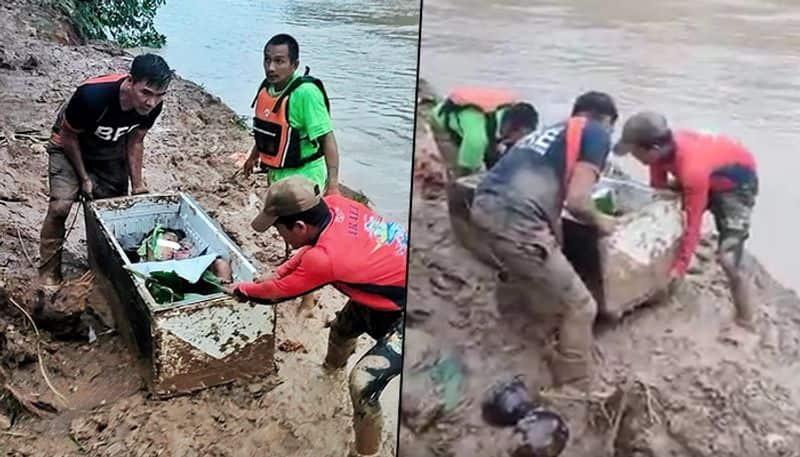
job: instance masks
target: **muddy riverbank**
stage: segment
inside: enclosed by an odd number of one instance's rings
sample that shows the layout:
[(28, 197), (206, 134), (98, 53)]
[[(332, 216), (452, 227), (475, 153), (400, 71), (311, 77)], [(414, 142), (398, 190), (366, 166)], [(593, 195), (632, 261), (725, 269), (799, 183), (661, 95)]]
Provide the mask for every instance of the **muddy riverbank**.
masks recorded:
[[(617, 324), (597, 323), (594, 357), (597, 382), (587, 398), (556, 394), (542, 354), (555, 329), (553, 316), (501, 315), (494, 299), (494, 272), (473, 258), (454, 238), (441, 190), (441, 164), (437, 163), (435, 146), (424, 123), (417, 129), (408, 308), (409, 317), (404, 392), (413, 392), (410, 360), (430, 358), (445, 347), (466, 366), (465, 391), (455, 412), (435, 417), (417, 434), (404, 426), (400, 432), (400, 456), (468, 455), (503, 456), (511, 439), (510, 429), (491, 427), (481, 418), (480, 401), (485, 389), (495, 381), (519, 374), (531, 392), (540, 392), (537, 402), (564, 417), (572, 435), (563, 457), (675, 457), (761, 457), (796, 456), (800, 445), (800, 383), (796, 375), (800, 367), (800, 297), (774, 280), (754, 257), (747, 255), (746, 263), (753, 271), (759, 301), (757, 336), (734, 339), (725, 330), (733, 318), (733, 308), (723, 272), (715, 260), (713, 225), (708, 226), (686, 281), (673, 297), (631, 312)], [(418, 424), (419, 415), (414, 398), (404, 397), (401, 423)], [(415, 347), (412, 333), (419, 330), (433, 336), (435, 342)]]
[[(351, 438), (351, 410), (346, 375), (325, 375), (321, 368), (328, 332), (324, 325), (344, 303), (344, 296), (325, 288), (309, 318), (296, 317), (293, 302), (279, 307), (276, 362), (280, 371), (276, 375), (250, 382), (240, 382), (161, 402), (147, 398), (137, 361), (116, 334), (97, 326), (97, 341), (60, 341), (43, 331), (43, 361), (54, 387), (67, 398), (70, 408), (64, 408), (44, 382), (30, 350), (35, 334), (20, 312), (9, 303), (8, 296), (27, 308), (34, 306), (39, 231), (47, 203), (47, 158), (44, 147), (56, 108), (81, 80), (93, 76), (127, 69), (133, 56), (107, 43), (74, 44), (76, 38), (61, 16), (33, 1), (11, 1), (0, 6), (0, 185), (0, 320), (4, 326), (2, 342), (5, 369), (13, 387), (61, 408), (58, 414), (40, 419), (24, 412), (12, 418), (11, 425), (0, 422), (0, 448), (5, 455), (202, 456), (306, 455), (311, 456), (344, 456)], [(283, 256), (283, 243), (275, 232), (259, 237), (248, 227), (265, 186), (264, 175), (231, 181), (235, 168), (230, 154), (248, 151), (252, 140), (238, 125), (233, 111), (194, 82), (179, 78), (172, 84), (162, 115), (145, 141), (144, 176), (151, 191), (186, 191), (195, 198), (263, 269), (275, 265)], [(76, 277), (88, 269), (81, 213), (66, 245), (65, 263), (70, 277)], [(394, 455), (398, 381), (394, 381), (384, 394), (386, 429), (382, 456)], [(90, 294), (86, 306), (102, 316), (104, 305)], [(369, 339), (362, 338), (357, 355), (369, 348)]]

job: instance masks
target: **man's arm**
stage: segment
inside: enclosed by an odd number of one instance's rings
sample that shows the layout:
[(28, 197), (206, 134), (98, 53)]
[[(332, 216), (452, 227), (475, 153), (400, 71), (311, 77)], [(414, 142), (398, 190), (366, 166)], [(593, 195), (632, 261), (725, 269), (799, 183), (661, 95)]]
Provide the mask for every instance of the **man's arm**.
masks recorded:
[(301, 254), (295, 268), (281, 276), (261, 283), (251, 282), (240, 283), (233, 286), (234, 293), (245, 298), (250, 297), (258, 300), (276, 303), (298, 297), (321, 287), (334, 281), (330, 260), (327, 254), (317, 249), (310, 249)]
[(93, 184), (86, 170), (82, 157), (78, 135), (79, 131), (70, 126), (68, 122), (64, 120), (59, 131), (60, 141), (65, 154), (71, 163), (80, 181), (80, 189), (85, 198), (92, 199)]
[(147, 193), (148, 191), (144, 183), (142, 175), (143, 157), (143, 140), (148, 130), (141, 128), (136, 128), (130, 135), (127, 141), (127, 153), (129, 168), (129, 173), (132, 190), (132, 195)]
[(305, 246), (301, 248), (291, 257), (285, 262), (277, 267), (274, 271), (264, 274), (255, 280), (254, 282), (259, 283), (266, 282), (275, 279), (279, 279), (294, 271), (299, 266), (302, 255), (312, 246)]
[(593, 187), (599, 178), (601, 171), (606, 164), (611, 145), (610, 138), (606, 130), (596, 123), (587, 123), (582, 132), (579, 155), (567, 187), (565, 205), (568, 211), (580, 220), (598, 228), (601, 233), (607, 235), (612, 233), (616, 224), (616, 219), (601, 212), (597, 208), (592, 198)]
[(708, 183), (704, 180), (694, 180), (694, 182), (684, 187), (683, 194), (683, 204), (685, 217), (684, 230), (676, 258), (673, 264), (672, 270), (672, 274), (679, 277), (684, 275), (692, 259), (701, 235), (702, 223), (702, 218), (708, 202)]
[(332, 125), (323, 94), (317, 86), (311, 83), (302, 85), (293, 93), (291, 101), (296, 98), (301, 110), (290, 111), (290, 122), (296, 122), (303, 127), (310, 141), (317, 141), (325, 158), (328, 176), (326, 182), (325, 195), (338, 194), (339, 160), (338, 146), (334, 137)]
[(243, 166), (243, 174), (245, 178), (249, 177), (258, 162), (259, 156), (259, 152), (257, 148), (255, 142), (250, 150), (249, 155), (245, 162)]
[(64, 110), (59, 131), (60, 143), (67, 157), (70, 161), (80, 181), (80, 190), (86, 199), (92, 199), (93, 184), (87, 172), (83, 159), (83, 152), (80, 147), (78, 134), (94, 128), (94, 122), (100, 115), (98, 111), (101, 105), (85, 87), (79, 87), (70, 99)]
[(650, 166), (650, 183), (651, 187), (659, 189), (664, 189), (668, 187), (668, 174), (666, 168), (662, 165), (657, 163)]
[(304, 255), (312, 246), (304, 246), (298, 250), (295, 254), (277, 268), (274, 273), (274, 278), (279, 279), (284, 277), (290, 274), (298, 268)]
[(319, 139), (325, 158), (327, 170), (327, 177), (325, 195), (339, 194), (339, 160), (338, 147), (332, 130), (320, 138)]
[(571, 179), (568, 186), (565, 204), (566, 209), (579, 220), (596, 227), (604, 234), (609, 234), (613, 232), (615, 226), (614, 219), (598, 210), (592, 198), (591, 198), (593, 187), (600, 173), (600, 169), (593, 164), (583, 161), (579, 161), (575, 165)]

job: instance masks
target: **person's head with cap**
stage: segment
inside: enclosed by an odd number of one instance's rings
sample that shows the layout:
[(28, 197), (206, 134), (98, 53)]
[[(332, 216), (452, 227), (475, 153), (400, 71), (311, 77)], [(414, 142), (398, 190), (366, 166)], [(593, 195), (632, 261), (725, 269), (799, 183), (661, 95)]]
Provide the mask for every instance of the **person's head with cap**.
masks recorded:
[(292, 176), (280, 180), (274, 183), (269, 187), (259, 214), (253, 220), (251, 226), (256, 232), (264, 232), (274, 225), (286, 242), (294, 248), (298, 248), (313, 243), (330, 218), (329, 208), (324, 201), (318, 185), (301, 176)]
[(674, 151), (674, 145), (672, 133), (664, 116), (655, 112), (645, 111), (632, 115), (624, 124), (621, 138), (614, 147), (614, 154), (619, 155), (624, 155), (630, 152), (638, 160), (642, 163), (648, 165), (663, 159)]
[(618, 112), (614, 101), (612, 97), (606, 93), (594, 91), (590, 91), (581, 95), (575, 100), (571, 115), (574, 117), (584, 117), (598, 122), (602, 124), (610, 131), (613, 127), (618, 117)]

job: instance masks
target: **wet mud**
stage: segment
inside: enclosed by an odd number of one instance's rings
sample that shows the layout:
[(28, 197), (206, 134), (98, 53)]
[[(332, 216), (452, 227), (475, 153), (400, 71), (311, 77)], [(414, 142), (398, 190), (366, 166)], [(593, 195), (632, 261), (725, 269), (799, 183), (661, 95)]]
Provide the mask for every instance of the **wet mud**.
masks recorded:
[[(409, 320), (401, 417), (400, 456), (457, 456), (462, 455), (507, 456), (518, 447), (513, 427), (498, 427), (486, 421), (481, 403), (491, 385), (518, 376), (538, 406), (562, 416), (570, 433), (562, 457), (638, 456), (749, 457), (797, 455), (800, 443), (800, 382), (796, 375), (800, 367), (800, 297), (774, 280), (754, 257), (746, 255), (745, 263), (753, 273), (759, 303), (757, 331), (753, 336), (730, 327), (734, 311), (724, 274), (715, 258), (716, 239), (712, 221), (706, 220), (704, 237), (685, 281), (673, 294), (633, 310), (614, 323), (600, 321), (595, 325), (594, 380), (587, 395), (552, 388), (552, 378), (543, 357), (555, 337), (557, 309), (544, 302), (525, 310), (498, 310), (494, 295), (495, 272), (475, 259), (454, 237), (432, 138), (424, 135), (417, 139), (409, 279)], [(425, 363), (410, 364), (409, 360), (444, 360), (443, 351), (453, 355), (465, 368), (456, 407), (446, 408), (441, 396), (448, 383), (424, 385), (431, 377), (419, 376)], [(425, 427), (415, 426), (426, 413)], [(411, 338), (412, 331), (425, 337)]]
[[(143, 383), (145, 368), (113, 329), (113, 319), (94, 284), (77, 297), (56, 299), (62, 308), (48, 308), (72, 319), (69, 338), (41, 328), (41, 357), (52, 386), (67, 399), (65, 405), (46, 384), (36, 357), (34, 331), (22, 313), (9, 302), (13, 300), (31, 313), (44, 302), (35, 294), (39, 231), (47, 205), (47, 157), (44, 147), (57, 108), (80, 81), (92, 76), (128, 69), (133, 56), (104, 42), (79, 43), (64, 18), (37, 2), (16, 0), (0, 4), (0, 309), (0, 353), (7, 380), (18, 392), (55, 406), (59, 412), (42, 418), (25, 411), (0, 413), (0, 450), (8, 456), (259, 456), (264, 455), (345, 456), (352, 441), (352, 414), (345, 373), (327, 374), (321, 368), (327, 342), (327, 323), (345, 302), (343, 295), (323, 288), (314, 305), (298, 316), (299, 300), (278, 307), (275, 361), (278, 373), (261, 379), (242, 381), (163, 401), (150, 398)], [(173, 82), (162, 115), (145, 140), (144, 176), (150, 191), (185, 191), (194, 197), (261, 269), (278, 265), (285, 256), (284, 243), (274, 231), (258, 236), (248, 227), (266, 187), (265, 174), (246, 179), (235, 177), (234, 154), (248, 151), (253, 139), (238, 126), (234, 111), (193, 82), (179, 78)], [(77, 281), (88, 269), (82, 212), (65, 244), (64, 275)], [(399, 378), (391, 383), (382, 397), (386, 419), (382, 456), (394, 455)], [(371, 345), (369, 338), (363, 336), (347, 370)], [(66, 220), (69, 228), (77, 207)]]

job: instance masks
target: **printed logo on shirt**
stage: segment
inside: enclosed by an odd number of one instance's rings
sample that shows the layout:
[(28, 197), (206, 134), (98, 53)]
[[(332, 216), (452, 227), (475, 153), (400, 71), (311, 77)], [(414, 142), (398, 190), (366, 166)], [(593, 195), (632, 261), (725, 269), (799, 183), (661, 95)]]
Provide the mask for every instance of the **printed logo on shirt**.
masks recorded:
[(564, 126), (555, 126), (557, 127), (552, 127), (541, 132), (535, 132), (523, 138), (520, 142), (521, 146), (532, 150), (540, 155), (546, 155), (550, 147), (557, 137), (561, 134), (564, 129)]
[(402, 255), (406, 253), (408, 240), (405, 230), (399, 224), (392, 222), (385, 222), (381, 217), (370, 216), (365, 225), (365, 229), (377, 243), (374, 251), (385, 245), (389, 245), (394, 247), (398, 255)]
[(115, 142), (125, 135), (139, 126), (139, 124), (133, 124), (135, 125), (119, 127), (115, 129), (113, 127), (103, 126), (98, 126), (94, 133), (97, 137), (105, 141)]

